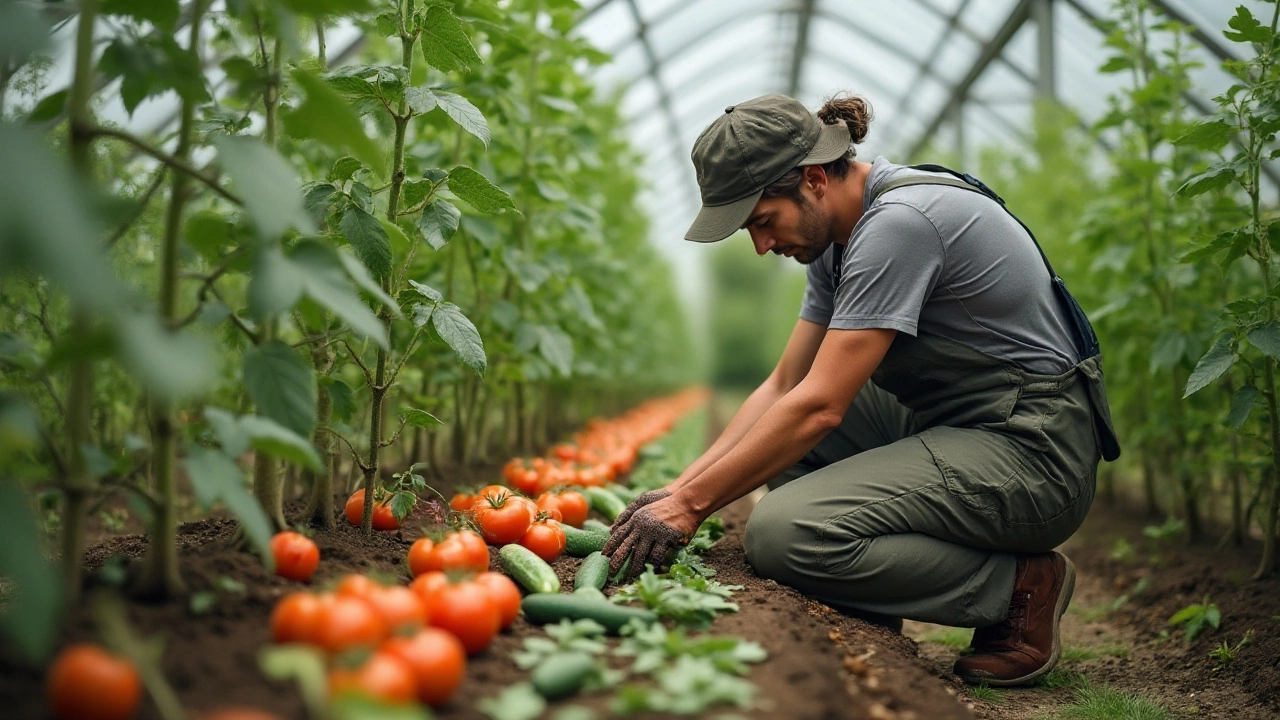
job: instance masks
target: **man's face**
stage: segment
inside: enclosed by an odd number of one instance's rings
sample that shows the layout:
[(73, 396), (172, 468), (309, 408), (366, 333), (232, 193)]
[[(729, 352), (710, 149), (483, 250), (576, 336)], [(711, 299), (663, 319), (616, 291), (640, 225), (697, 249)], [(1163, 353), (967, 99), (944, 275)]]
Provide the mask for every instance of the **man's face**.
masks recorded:
[(832, 221), (830, 215), (809, 199), (807, 191), (802, 190), (800, 203), (788, 197), (764, 199), (758, 202), (744, 226), (750, 234), (757, 254), (761, 256), (768, 252), (793, 258), (802, 264), (808, 265), (820, 258), (832, 243), (830, 236)]

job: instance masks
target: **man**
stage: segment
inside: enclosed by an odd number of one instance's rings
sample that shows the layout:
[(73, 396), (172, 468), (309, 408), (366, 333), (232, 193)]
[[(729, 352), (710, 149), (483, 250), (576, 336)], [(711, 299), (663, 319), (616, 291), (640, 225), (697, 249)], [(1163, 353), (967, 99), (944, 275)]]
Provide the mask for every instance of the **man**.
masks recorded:
[(860, 98), (833, 99), (815, 116), (791, 98), (771, 94), (729, 108), (698, 138), (692, 153), (704, 205), (685, 238), (714, 243), (745, 227), (759, 255), (772, 251), (808, 265), (808, 284), (800, 318), (773, 374), (751, 395), (708, 451), (665, 489), (644, 493), (619, 518), (606, 550), (615, 571), (631, 553), (630, 573), (656, 564), (713, 512), (767, 483), (771, 491), (755, 506), (746, 530), (745, 550), (755, 570), (840, 610), (899, 626), (902, 618), (975, 628), (971, 653), (957, 660), (954, 671), (968, 682), (1002, 686), (1025, 684), (1053, 669), (1061, 652), (1058, 625), (1074, 589), (1074, 567), (1055, 547), (1077, 531), (1092, 502), (1098, 459), (1118, 457), (1093, 332), (1025, 228), (982, 188), (942, 172), (925, 172), (879, 160), (857, 163), (852, 148), (866, 136), (872, 109)]

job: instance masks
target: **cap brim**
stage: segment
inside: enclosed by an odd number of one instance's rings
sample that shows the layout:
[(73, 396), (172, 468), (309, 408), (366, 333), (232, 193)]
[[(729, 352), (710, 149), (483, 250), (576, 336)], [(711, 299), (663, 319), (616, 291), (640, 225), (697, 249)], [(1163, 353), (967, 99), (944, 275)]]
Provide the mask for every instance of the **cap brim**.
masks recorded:
[(818, 141), (800, 165), (815, 165), (830, 162), (844, 155), (850, 149), (851, 141), (847, 123), (841, 122), (833, 125), (823, 124)]
[(742, 199), (724, 205), (714, 206), (703, 206), (684, 237), (690, 241), (706, 243), (715, 242), (725, 239), (741, 228), (762, 196), (763, 189)]

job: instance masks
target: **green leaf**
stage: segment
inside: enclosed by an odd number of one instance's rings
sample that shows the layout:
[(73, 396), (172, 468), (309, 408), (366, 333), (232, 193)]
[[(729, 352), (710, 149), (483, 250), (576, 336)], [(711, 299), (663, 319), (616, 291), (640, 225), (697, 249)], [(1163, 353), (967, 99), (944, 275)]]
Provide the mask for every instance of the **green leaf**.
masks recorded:
[[(34, 664), (42, 663), (51, 654), (62, 625), (62, 590), (57, 567), (49, 560), (50, 556), (44, 549), (44, 538), (38, 527), (27, 496), (17, 481), (0, 476), (0, 577), (7, 579), (10, 590), (0, 611), (0, 629), (8, 645)], [(4, 414), (0, 413), (0, 448), (8, 442)]]
[(388, 504), (394, 517), (399, 521), (403, 521), (413, 510), (416, 505), (417, 498), (412, 492), (397, 492), (392, 495)]
[(328, 393), (332, 404), (333, 418), (342, 422), (348, 421), (355, 413), (357, 409), (354, 398), (354, 392), (344, 381), (330, 378), (330, 382), (325, 384), (324, 391)]
[(305, 101), (295, 109), (285, 111), (282, 115), (286, 131), (294, 137), (314, 139), (334, 149), (347, 150), (367, 166), (377, 169), (385, 166), (385, 160), (376, 143), (368, 137), (358, 116), (346, 101), (320, 77), (303, 69), (294, 69), (291, 74), (306, 93)]
[(464, 31), (459, 21), (450, 11), (439, 5), (433, 5), (427, 9), (422, 18), (420, 26), (422, 31), (421, 40), (424, 58), (428, 65), (446, 72), (454, 70), (469, 70), (472, 66), (483, 64), (482, 60)]
[(1248, 342), (1265, 354), (1273, 358), (1280, 358), (1280, 322), (1273, 321), (1251, 329), (1246, 335)]
[(169, 33), (160, 33), (141, 36), (116, 36), (100, 56), (98, 69), (104, 80), (122, 79), (118, 95), (130, 116), (143, 100), (172, 90), (189, 103), (202, 104), (211, 99), (202, 70), (195, 58), (178, 44)]
[(504, 688), (495, 698), (482, 698), (476, 703), (476, 707), (492, 720), (535, 720), (545, 711), (547, 703), (537, 692), (529, 682), (521, 682)]
[(344, 156), (336, 160), (328, 175), (328, 179), (332, 181), (341, 183), (352, 178), (356, 172), (360, 170), (363, 166), (360, 161), (353, 157), (349, 156)]
[(340, 16), (354, 14), (368, 11), (371, 6), (369, 0), (279, 0), (280, 5), (287, 8), (294, 13), (311, 16)]
[(1254, 17), (1247, 7), (1240, 5), (1237, 9), (1236, 15), (1228, 20), (1228, 26), (1231, 30), (1223, 31), (1223, 36), (1235, 42), (1246, 43), (1268, 43), (1271, 38), (1271, 30)]
[(228, 411), (220, 408), (210, 406), (205, 408), (203, 414), (206, 420), (210, 425), (224, 453), (233, 458), (238, 457), (249, 449), (249, 438), (240, 424), (238, 418)]
[(1219, 165), (1211, 168), (1189, 179), (1176, 191), (1177, 195), (1188, 198), (1197, 196), (1201, 194), (1222, 190), (1236, 180), (1237, 175), (1234, 167), (1230, 165)]
[(414, 112), (420, 115), (425, 114), (436, 108), (438, 104), (435, 93), (430, 88), (410, 87), (405, 89), (405, 98), (410, 109)]
[(538, 326), (538, 348), (544, 359), (563, 376), (567, 377), (572, 374), (572, 369), (574, 352), (572, 339), (558, 327)]
[(442, 302), (435, 309), (431, 316), (433, 326), (442, 339), (452, 348), (460, 360), (478, 374), (483, 375), (486, 368), (486, 360), (482, 341), (476, 328), (457, 306), (448, 302)]
[(384, 219), (378, 219), (382, 225), (384, 230), (387, 234), (389, 243), (394, 255), (399, 254), (403, 256), (407, 254), (412, 244), (405, 232), (396, 224)]
[(479, 212), (493, 214), (508, 209), (514, 209), (514, 204), (507, 193), (493, 184), (479, 172), (467, 166), (458, 166), (449, 171), (447, 183), (450, 191)]
[(1227, 372), (1234, 363), (1237, 357), (1231, 346), (1231, 337), (1225, 333), (1217, 341), (1200, 359), (1188, 380), (1182, 397), (1187, 397), (1205, 387)]
[(439, 427), (443, 427), (445, 423), (426, 411), (414, 408), (408, 408), (403, 411), (402, 415), (406, 420), (406, 424), (416, 427), (427, 429), (434, 429)]
[(268, 572), (274, 572), (274, 559), (269, 546), (270, 540), (274, 532), (271, 522), (255, 497), (246, 490), (244, 473), (234, 461), (219, 451), (192, 445), (187, 447), (183, 465), (201, 503), (207, 507), (218, 501), (239, 520), (250, 543), (259, 554)]
[(281, 682), (296, 681), (308, 710), (308, 716), (314, 718), (324, 717), (328, 698), (326, 659), (320, 650), (306, 645), (295, 644), (291, 645), (266, 645), (258, 652), (258, 665), (263, 674), (269, 679)]
[(1260, 393), (1256, 388), (1250, 385), (1246, 385), (1235, 392), (1233, 396), (1230, 411), (1227, 418), (1227, 423), (1233, 427), (1240, 428), (1247, 420)]
[(305, 233), (315, 232), (313, 219), (304, 209), (297, 179), (292, 168), (274, 151), (256, 139), (234, 136), (217, 136), (214, 141), (222, 167), (232, 179), (232, 185), (263, 239), (277, 238), (292, 226)]
[(461, 213), (456, 206), (446, 200), (436, 199), (426, 205), (420, 219), (419, 226), (427, 242), (436, 250), (440, 250), (452, 237), (458, 229), (461, 217)]
[(182, 235), (185, 242), (207, 260), (212, 262), (220, 260), (225, 252), (232, 246), (235, 240), (235, 225), (227, 220), (225, 214), (209, 210), (202, 210), (189, 215), (184, 224)]
[(432, 192), (433, 184), (430, 182), (422, 181), (408, 180), (401, 187), (403, 205), (410, 208), (415, 207), (419, 204)]
[(211, 388), (217, 381), (221, 356), (209, 338), (189, 330), (174, 331), (164, 328), (157, 317), (150, 315), (130, 315), (117, 319), (117, 350), (124, 365), (143, 385), (156, 395), (176, 400), (195, 396)]
[(429, 301), (433, 304), (440, 303), (443, 299), (443, 295), (438, 291), (422, 283), (410, 279), (408, 282), (412, 289), (418, 294)]
[(387, 37), (399, 37), (400, 29), (400, 22), (399, 15), (395, 12), (388, 12), (377, 15), (375, 19), (375, 23), (379, 33)]
[(172, 31), (179, 16), (179, 5), (177, 0), (104, 0), (99, 11), (104, 14), (117, 15), (130, 17), (136, 20), (150, 22), (158, 28), (165, 30)]
[(1106, 61), (1097, 71), (1101, 74), (1111, 74), (1131, 70), (1134, 66), (1133, 60), (1127, 56), (1113, 56)]
[(387, 293), (382, 290), (382, 286), (369, 273), (369, 268), (365, 267), (363, 263), (346, 253), (338, 250), (338, 259), (342, 261), (342, 267), (346, 268), (348, 274), (355, 283), (361, 289), (373, 296), (374, 299), (390, 308), (393, 315), (400, 318), (400, 309)]
[[(338, 252), (334, 248), (315, 241), (303, 241), (295, 247), (290, 258), (298, 270), (307, 295), (342, 319), (356, 333), (372, 340), (385, 350), (389, 348), (386, 330), (375, 314), (358, 295), (344, 268)], [(363, 271), (363, 266), (356, 262), (357, 266)], [(379, 295), (385, 297), (380, 288)]]
[(250, 348), (245, 352), (243, 372), (245, 386), (260, 415), (275, 421), (302, 437), (310, 437), (315, 427), (317, 388), (314, 369), (303, 362), (296, 352), (281, 340), (273, 340)]
[(247, 295), (249, 310), (253, 317), (261, 322), (282, 314), (292, 309), (302, 297), (307, 282), (301, 268), (284, 254), (278, 243), (258, 244), (254, 259), (254, 272), (250, 279)]
[(490, 140), (490, 131), (486, 120), (481, 111), (465, 98), (456, 94), (438, 90), (433, 91), (435, 103), (464, 130), (481, 140), (487, 148)]
[(239, 425), (249, 439), (250, 446), (256, 450), (308, 469), (318, 471), (323, 469), (320, 456), (310, 441), (291, 430), (265, 417), (246, 415), (239, 418)]
[(1235, 130), (1224, 118), (1216, 117), (1196, 123), (1185, 132), (1174, 140), (1175, 145), (1188, 146), (1211, 151), (1216, 151), (1222, 148), (1231, 138), (1235, 134)]
[(1158, 338), (1152, 351), (1149, 363), (1149, 371), (1153, 373), (1159, 370), (1172, 367), (1178, 363), (1186, 352), (1187, 344), (1186, 336), (1179, 332), (1174, 331), (1164, 334)]
[(210, 591), (201, 591), (193, 594), (190, 598), (188, 604), (189, 611), (195, 615), (201, 615), (206, 613), (216, 605), (218, 597), (216, 592)]
[(62, 114), (69, 91), (65, 89), (53, 93), (40, 100), (28, 115), (27, 122), (40, 124), (52, 121)]
[(333, 89), (344, 95), (356, 99), (364, 99), (375, 100), (379, 97), (377, 88), (370, 82), (362, 78), (349, 75), (332, 75), (325, 78), (325, 82)]
[(340, 230), (350, 243), (357, 255), (375, 278), (382, 278), (390, 273), (392, 264), (392, 253), (390, 239), (386, 230), (380, 221), (371, 214), (356, 206), (350, 206), (345, 212), (340, 223)]
[(324, 713), (314, 713), (311, 717), (324, 717), (333, 720), (430, 720), (431, 715), (425, 707), (416, 703), (402, 704), (385, 704), (358, 693), (342, 693), (332, 698)]

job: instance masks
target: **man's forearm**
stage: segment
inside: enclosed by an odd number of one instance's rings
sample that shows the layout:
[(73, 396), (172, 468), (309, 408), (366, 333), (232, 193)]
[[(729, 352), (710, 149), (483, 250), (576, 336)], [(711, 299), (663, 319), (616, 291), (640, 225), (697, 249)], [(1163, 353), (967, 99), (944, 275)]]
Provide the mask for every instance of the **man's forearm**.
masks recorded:
[(770, 380), (758, 387), (744, 402), (715, 442), (674, 481), (666, 486), (669, 491), (674, 492), (688, 483), (723, 457), (741, 441), (761, 417), (785, 394)]

